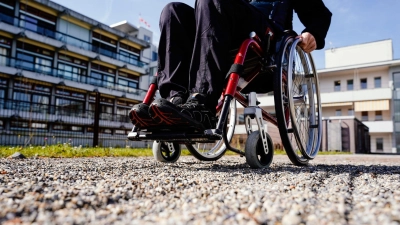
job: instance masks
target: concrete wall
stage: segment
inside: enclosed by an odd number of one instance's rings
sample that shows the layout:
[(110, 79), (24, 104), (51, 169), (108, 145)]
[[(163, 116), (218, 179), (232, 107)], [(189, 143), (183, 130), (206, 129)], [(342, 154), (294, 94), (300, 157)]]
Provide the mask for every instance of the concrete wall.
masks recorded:
[(385, 40), (363, 44), (348, 46), (349, 47), (333, 48), (325, 50), (325, 64), (326, 68), (331, 68), (352, 65), (369, 63), (373, 62), (388, 61), (393, 59), (392, 40)]

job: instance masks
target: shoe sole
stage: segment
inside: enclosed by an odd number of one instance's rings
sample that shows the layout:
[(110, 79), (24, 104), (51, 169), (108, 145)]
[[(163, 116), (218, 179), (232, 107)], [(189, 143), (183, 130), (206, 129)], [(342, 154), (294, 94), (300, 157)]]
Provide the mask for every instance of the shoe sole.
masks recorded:
[(130, 111), (129, 116), (132, 123), (134, 125), (139, 128), (144, 128), (158, 126), (160, 125), (151, 118), (148, 112), (148, 106), (143, 104), (144, 105), (140, 105), (136, 107), (138, 108), (134, 108)]

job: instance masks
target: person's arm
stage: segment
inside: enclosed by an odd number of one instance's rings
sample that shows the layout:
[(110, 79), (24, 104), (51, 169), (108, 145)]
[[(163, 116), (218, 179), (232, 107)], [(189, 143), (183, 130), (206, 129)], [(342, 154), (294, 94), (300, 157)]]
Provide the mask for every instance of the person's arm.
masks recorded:
[(293, 0), (293, 7), (299, 18), (305, 27), (301, 34), (302, 42), (300, 45), (304, 51), (309, 52), (315, 49), (320, 49), (324, 48), (325, 44), (325, 40), (328, 30), (330, 26), (332, 13), (327, 9), (322, 0)]

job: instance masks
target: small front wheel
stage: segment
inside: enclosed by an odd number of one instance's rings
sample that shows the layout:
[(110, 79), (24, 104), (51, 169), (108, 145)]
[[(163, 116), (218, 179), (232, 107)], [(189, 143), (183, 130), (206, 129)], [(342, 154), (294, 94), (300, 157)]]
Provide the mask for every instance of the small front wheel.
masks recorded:
[(177, 143), (170, 142), (166, 142), (154, 141), (152, 151), (153, 151), (153, 155), (156, 160), (160, 162), (171, 163), (172, 163), (176, 162), (179, 158), (181, 154), (181, 148), (179, 144)]
[(262, 138), (260, 136), (260, 131), (254, 131), (248, 136), (245, 147), (245, 153), (246, 161), (250, 166), (252, 168), (265, 168), (269, 167), (272, 162), (273, 158), (274, 150), (273, 143), (271, 137), (266, 133), (267, 144), (268, 148), (268, 152), (266, 153), (265, 154), (264, 147), (262, 142)]

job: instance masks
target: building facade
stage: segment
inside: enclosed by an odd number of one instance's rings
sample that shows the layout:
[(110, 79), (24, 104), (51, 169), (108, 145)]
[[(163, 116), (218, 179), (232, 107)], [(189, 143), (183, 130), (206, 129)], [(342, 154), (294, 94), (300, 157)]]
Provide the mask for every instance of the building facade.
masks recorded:
[[(157, 59), (157, 51), (152, 44), (152, 34), (149, 30), (131, 25), (125, 21), (112, 26), (108, 26), (48, 0), (0, 0), (0, 144), (5, 145), (40, 144), (44, 142), (63, 143), (73, 140), (75, 144), (91, 145), (96, 133), (100, 133), (100, 144), (113, 146), (126, 144), (126, 136), (132, 127), (127, 115), (133, 105), (143, 100), (148, 84), (150, 67)], [(123, 29), (129, 26), (129, 32)], [(99, 123), (95, 123), (97, 115)]]
[(350, 116), (355, 117), (369, 128), (371, 153), (400, 153), (400, 116), (400, 112), (398, 92), (400, 87), (400, 60), (393, 60), (393, 49), (391, 40), (383, 40), (374, 42), (326, 50), (325, 55), (326, 68), (318, 71), (320, 81), (322, 105), (322, 109), (324, 118), (336, 120)]

